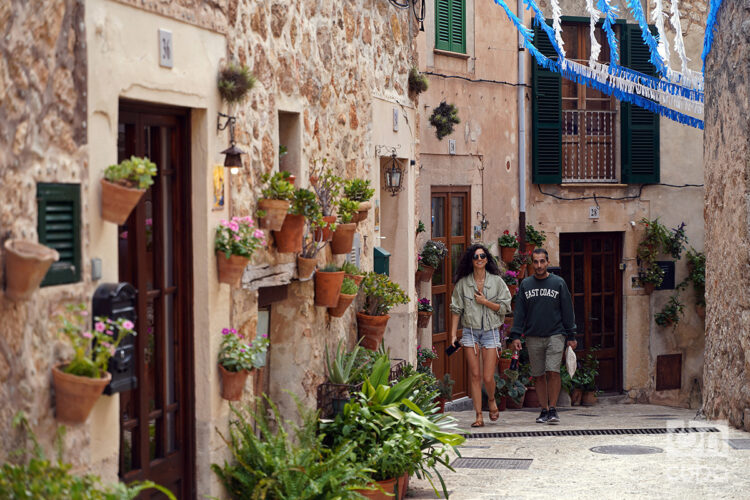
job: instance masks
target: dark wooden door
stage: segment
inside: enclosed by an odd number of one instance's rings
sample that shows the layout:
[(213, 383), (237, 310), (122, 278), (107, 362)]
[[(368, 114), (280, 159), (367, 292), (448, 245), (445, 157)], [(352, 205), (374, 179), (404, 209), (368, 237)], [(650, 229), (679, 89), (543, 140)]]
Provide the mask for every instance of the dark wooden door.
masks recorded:
[(432, 365), (434, 374), (437, 378), (442, 378), (445, 372), (450, 373), (455, 382), (453, 389), (453, 398), (468, 396), (468, 370), (463, 351), (459, 350), (450, 357), (445, 355), (445, 350), (448, 346), (448, 330), (451, 318), (449, 306), (453, 287), (453, 273), (460, 258), (470, 244), (469, 187), (437, 187), (432, 187), (431, 204), (431, 239), (442, 242), (448, 247), (448, 254), (433, 276), (431, 290), (433, 309), (433, 331), (432, 342), (438, 353), (438, 357)]
[(620, 392), (622, 387), (622, 275), (620, 270), (622, 238), (620, 233), (578, 233), (560, 235), (560, 264), (562, 277), (566, 280), (573, 298), (578, 335), (577, 355), (581, 357), (592, 348), (596, 348), (595, 355), (599, 361), (599, 375), (597, 379), (597, 385), (600, 390), (607, 392)]
[[(158, 171), (154, 182), (124, 225), (118, 228), (120, 281), (130, 282), (137, 289), (136, 360), (137, 388), (120, 394), (120, 476), (123, 481), (151, 480), (171, 489), (179, 499), (194, 498), (193, 465), (192, 338), (191, 325), (192, 269), (190, 217), (190, 188), (188, 146), (188, 114), (185, 110), (148, 107), (121, 102), (118, 129), (118, 161), (131, 156), (146, 156), (156, 163)], [(164, 495), (149, 493), (144, 498), (159, 498)]]

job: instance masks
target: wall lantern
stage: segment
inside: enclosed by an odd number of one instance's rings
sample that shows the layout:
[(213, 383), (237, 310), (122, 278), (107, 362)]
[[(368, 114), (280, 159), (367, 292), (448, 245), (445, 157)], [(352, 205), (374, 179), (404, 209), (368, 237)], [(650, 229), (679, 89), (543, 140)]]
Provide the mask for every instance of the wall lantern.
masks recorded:
[(377, 146), (377, 150), (376, 152), (378, 156), (385, 156), (381, 153), (389, 149), (391, 150), (390, 161), (386, 167), (384, 175), (385, 190), (391, 193), (391, 196), (396, 196), (404, 187), (403, 183), (405, 171), (401, 168), (400, 163), (395, 152), (400, 145), (396, 147)]
[[(425, 16), (425, 0), (389, 0), (390, 4), (399, 9), (407, 9), (411, 6), (414, 16), (417, 22), (420, 23), (420, 31), (424, 32), (424, 27), (423, 23)], [(419, 14), (417, 11), (417, 6), (418, 2), (420, 5)]]
[[(237, 175), (242, 165), (241, 155), (246, 153), (235, 145), (235, 127), (236, 117), (219, 112), (219, 115), (217, 123), (217, 129), (220, 131), (224, 130), (229, 126), (230, 136), (230, 147), (219, 153), (225, 155), (224, 166), (229, 168), (232, 175)], [(227, 119), (222, 126), (221, 122), (222, 117)]]

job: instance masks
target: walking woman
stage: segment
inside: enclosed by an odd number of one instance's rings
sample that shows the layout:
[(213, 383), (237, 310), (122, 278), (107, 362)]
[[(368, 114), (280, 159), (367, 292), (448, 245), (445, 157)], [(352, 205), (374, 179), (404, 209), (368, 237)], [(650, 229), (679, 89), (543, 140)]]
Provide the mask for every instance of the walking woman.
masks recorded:
[[(470, 393), (477, 418), (471, 427), (483, 427), (481, 386), (482, 380), (489, 397), (489, 420), (496, 421), (499, 417), (499, 411), (494, 397), (495, 389), (494, 376), (499, 358), (500, 342), (499, 328), (503, 323), (505, 314), (510, 312), (511, 295), (500, 275), (500, 270), (486, 247), (480, 244), (471, 245), (461, 258), (454, 279), (454, 286), (450, 307), (452, 315), (449, 333), (449, 340), (452, 345), (456, 339), (459, 319), (463, 328), (461, 341), (469, 367), (470, 379)], [(484, 367), (480, 375), (480, 356)]]

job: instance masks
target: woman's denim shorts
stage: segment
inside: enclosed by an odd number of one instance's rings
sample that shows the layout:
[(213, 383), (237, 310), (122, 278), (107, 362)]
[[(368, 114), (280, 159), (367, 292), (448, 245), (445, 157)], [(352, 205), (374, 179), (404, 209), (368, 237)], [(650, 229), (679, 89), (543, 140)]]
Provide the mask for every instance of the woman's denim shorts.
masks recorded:
[(502, 348), (499, 329), (486, 330), (476, 329), (464, 328), (460, 342), (463, 347), (473, 347), (477, 345), (482, 348), (487, 349), (491, 349)]

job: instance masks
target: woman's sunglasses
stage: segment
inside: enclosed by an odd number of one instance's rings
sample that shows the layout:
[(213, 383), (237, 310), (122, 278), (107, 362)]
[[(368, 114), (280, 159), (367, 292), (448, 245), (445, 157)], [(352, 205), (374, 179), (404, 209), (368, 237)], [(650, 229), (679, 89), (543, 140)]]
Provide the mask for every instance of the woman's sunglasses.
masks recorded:
[(482, 254), (475, 254), (473, 255), (473, 259), (476, 260), (482, 259), (483, 260), (487, 258), (487, 255), (484, 253), (480, 253)]

